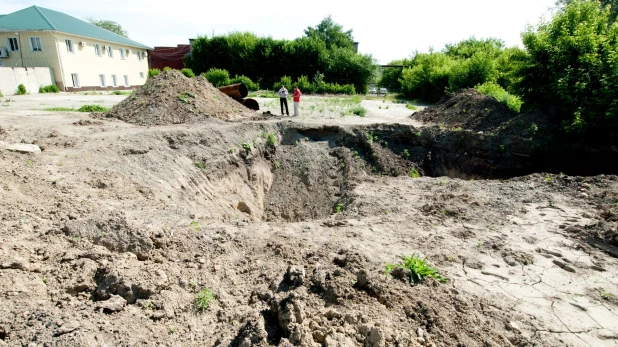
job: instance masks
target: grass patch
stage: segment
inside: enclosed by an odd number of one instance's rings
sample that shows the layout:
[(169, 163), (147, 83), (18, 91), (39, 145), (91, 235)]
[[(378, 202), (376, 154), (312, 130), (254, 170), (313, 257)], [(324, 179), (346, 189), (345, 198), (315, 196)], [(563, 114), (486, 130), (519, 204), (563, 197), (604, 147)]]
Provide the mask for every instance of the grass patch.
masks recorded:
[(132, 91), (126, 91), (116, 90), (111, 92), (110, 91), (110, 95), (128, 95), (132, 94)]
[(110, 110), (110, 108), (108, 108), (98, 105), (94, 104), (92, 105), (85, 105), (76, 110), (79, 112), (106, 112)]
[(419, 283), (422, 282), (425, 277), (430, 277), (435, 279), (442, 283), (448, 282), (448, 279), (440, 275), (438, 270), (428, 265), (426, 258), (422, 258), (416, 252), (411, 256), (401, 255), (402, 262), (395, 264), (385, 264), (385, 267), (384, 271), (389, 274), (398, 267), (407, 269), (411, 272), (409, 282)]
[(76, 112), (77, 110), (73, 108), (59, 107), (53, 107), (49, 108), (46, 108), (42, 110), (48, 111), (65, 112)]
[(248, 96), (248, 97), (252, 97), (271, 98), (278, 98), (279, 96), (276, 92), (269, 90), (262, 90), (260, 91), (254, 91), (249, 93)]
[(45, 86), (41, 86), (39, 89), (39, 93), (57, 93), (60, 91), (58, 87), (56, 85), (52, 84)]
[(275, 146), (276, 142), (276, 137), (274, 133), (269, 133), (267, 139), (267, 144), (270, 146)]
[(196, 294), (196, 296), (194, 302), (197, 311), (202, 312), (208, 309), (209, 306), (214, 302), (215, 298), (213, 294), (209, 288), (204, 288), (203, 290)]
[(408, 176), (413, 178), (417, 178), (421, 176), (420, 175), (419, 171), (415, 168), (411, 168), (408, 173)]
[(351, 113), (358, 116), (363, 117), (364, 117), (366, 113), (366, 109), (363, 107), (359, 105), (359, 106), (354, 107), (350, 109)]
[(493, 97), (499, 102), (506, 105), (510, 110), (519, 114), (521, 106), (523, 103), (519, 97), (508, 93), (504, 88), (497, 84), (492, 82), (487, 82), (483, 84), (475, 86), (475, 89), (482, 93)]
[(344, 208), (343, 204), (340, 203), (335, 206), (335, 213), (340, 214), (338, 213), (342, 213)]
[(412, 110), (417, 110), (417, 107), (409, 103), (406, 103), (406, 108)]

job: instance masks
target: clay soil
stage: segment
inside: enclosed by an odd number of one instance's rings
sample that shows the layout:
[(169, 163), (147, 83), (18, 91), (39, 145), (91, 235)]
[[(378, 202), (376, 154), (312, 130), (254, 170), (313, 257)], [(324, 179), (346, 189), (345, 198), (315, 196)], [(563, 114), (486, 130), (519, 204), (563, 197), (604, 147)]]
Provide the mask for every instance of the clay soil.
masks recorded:
[[(0, 151), (0, 346), (561, 346), (618, 346), (618, 266), (615, 235), (618, 230), (618, 177), (612, 174), (583, 176), (536, 172), (534, 144), (542, 140), (517, 123), (497, 122), (480, 134), (483, 124), (431, 126), (389, 123), (386, 115), (370, 110), (365, 118), (326, 116), (322, 125), (315, 119), (266, 119), (241, 108), (234, 100), (216, 99), (207, 84), (186, 84), (181, 78), (164, 76), (128, 97), (60, 95), (18, 97), (0, 110), (0, 142), (37, 144), (43, 151), (38, 154)], [(386, 275), (384, 267), (418, 252), (449, 281), (442, 283), (429, 278), (416, 285), (403, 270)], [(98, 115), (41, 111), (41, 104), (72, 106), (85, 98), (99, 98), (104, 105), (119, 104), (111, 113)], [(206, 289), (212, 295), (206, 307), (197, 305), (196, 297)], [(487, 106), (473, 98), (467, 111), (479, 112)], [(196, 95), (189, 105), (177, 97), (182, 92)], [(403, 108), (397, 119), (407, 119), (412, 111)]]

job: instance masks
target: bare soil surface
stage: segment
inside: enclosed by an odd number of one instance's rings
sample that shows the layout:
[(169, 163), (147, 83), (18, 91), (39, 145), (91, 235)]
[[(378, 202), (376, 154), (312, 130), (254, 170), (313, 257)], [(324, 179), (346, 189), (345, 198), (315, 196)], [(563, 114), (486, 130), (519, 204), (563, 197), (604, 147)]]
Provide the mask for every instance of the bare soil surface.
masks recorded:
[[(615, 175), (575, 176), (534, 172), (534, 162), (519, 154), (534, 155), (529, 146), (536, 139), (498, 131), (452, 130), (383, 121), (365, 124), (375, 113), (363, 117), (325, 115), (321, 125), (317, 113), (309, 119), (227, 122), (212, 116), (191, 123), (146, 127), (112, 118), (69, 112), (45, 112), (43, 104), (66, 104), (67, 108), (88, 97), (122, 100), (121, 96), (62, 95), (54, 96), (23, 96), (0, 109), (0, 142), (38, 144), (41, 154), (0, 151), (0, 346), (410, 346), (618, 346), (618, 266), (615, 235), (618, 231), (618, 179)], [(449, 281), (444, 283), (429, 279), (415, 285), (404, 270), (387, 276), (383, 267), (417, 251)], [(195, 297), (206, 288), (212, 295), (207, 308), (199, 309)], [(395, 119), (409, 118), (411, 112), (405, 108)], [(242, 119), (244, 114), (230, 114), (228, 119)], [(507, 142), (506, 152), (498, 146)]]

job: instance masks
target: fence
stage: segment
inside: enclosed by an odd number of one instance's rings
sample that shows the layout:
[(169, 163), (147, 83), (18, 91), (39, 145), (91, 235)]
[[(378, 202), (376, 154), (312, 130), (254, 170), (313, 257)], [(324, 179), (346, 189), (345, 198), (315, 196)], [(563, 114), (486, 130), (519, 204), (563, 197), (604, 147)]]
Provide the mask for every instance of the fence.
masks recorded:
[(15, 95), (18, 87), (22, 83), (26, 88), (27, 92), (33, 94), (38, 93), (39, 87), (55, 84), (55, 80), (52, 69), (48, 67), (31, 67), (27, 68), (19, 67), (0, 67), (0, 92), (4, 95)]

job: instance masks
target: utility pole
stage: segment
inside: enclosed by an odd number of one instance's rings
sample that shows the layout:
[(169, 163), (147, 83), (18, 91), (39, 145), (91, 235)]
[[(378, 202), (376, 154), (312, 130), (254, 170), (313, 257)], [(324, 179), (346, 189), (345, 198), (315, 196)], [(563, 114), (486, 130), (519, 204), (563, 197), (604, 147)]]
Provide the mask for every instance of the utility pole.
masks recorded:
[(22, 50), (21, 39), (21, 35), (18, 35), (20, 34), (16, 32), (15, 34), (17, 35), (18, 39), (18, 49), (20, 53), (20, 59), (22, 67), (24, 67), (23, 57)]

